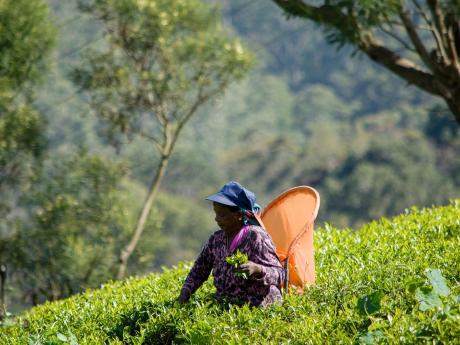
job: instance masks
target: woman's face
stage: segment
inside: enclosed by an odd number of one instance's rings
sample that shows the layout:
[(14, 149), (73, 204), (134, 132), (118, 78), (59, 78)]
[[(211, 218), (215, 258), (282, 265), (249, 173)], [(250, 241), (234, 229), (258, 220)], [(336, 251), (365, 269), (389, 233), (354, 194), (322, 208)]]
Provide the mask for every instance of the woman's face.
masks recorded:
[(213, 207), (215, 214), (215, 220), (219, 227), (227, 233), (232, 233), (238, 231), (242, 227), (241, 213), (238, 211), (233, 211), (227, 207), (221, 204), (217, 203), (213, 203)]

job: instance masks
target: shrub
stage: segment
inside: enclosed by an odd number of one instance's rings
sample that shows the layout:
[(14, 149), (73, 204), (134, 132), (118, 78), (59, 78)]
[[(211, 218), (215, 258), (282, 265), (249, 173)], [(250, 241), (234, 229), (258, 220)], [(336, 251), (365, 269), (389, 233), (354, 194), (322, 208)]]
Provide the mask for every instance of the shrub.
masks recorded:
[(396, 343), (459, 343), (460, 335), (460, 232), (460, 201), (456, 200), (448, 206), (418, 210), (414, 208), (393, 219), (382, 219), (366, 225), (358, 231), (336, 229), (329, 225), (317, 230), (315, 237), (317, 276), (317, 284), (307, 288), (303, 295), (291, 294), (285, 297), (283, 304), (262, 308), (240, 307), (216, 303), (212, 297), (212, 282), (208, 281), (186, 305), (178, 305), (175, 301), (190, 264), (182, 264), (158, 274), (111, 283), (68, 299), (38, 306), (17, 318), (12, 325), (2, 327), (0, 342), (7, 344), (164, 344), (172, 343), (221, 344), (321, 344), (326, 342), (351, 344)]

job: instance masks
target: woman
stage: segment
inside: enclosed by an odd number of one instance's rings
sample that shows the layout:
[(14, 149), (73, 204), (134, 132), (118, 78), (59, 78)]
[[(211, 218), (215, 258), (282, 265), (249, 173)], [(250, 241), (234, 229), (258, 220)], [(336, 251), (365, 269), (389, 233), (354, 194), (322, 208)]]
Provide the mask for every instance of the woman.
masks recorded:
[[(187, 302), (192, 294), (207, 280), (211, 271), (213, 272), (214, 284), (217, 290), (216, 298), (238, 304), (248, 303), (253, 306), (265, 306), (281, 299), (280, 287), (283, 280), (283, 269), (277, 257), (273, 243), (270, 237), (258, 224), (255, 215), (260, 211), (260, 207), (255, 203), (255, 194), (233, 181), (224, 185), (220, 191), (206, 199), (212, 201), (215, 214), (215, 220), (221, 230), (216, 231), (207, 241), (183, 284), (178, 300), (182, 303)], [(247, 255), (249, 261), (241, 265), (237, 270), (231, 265), (226, 262), (226, 258), (234, 254), (238, 250)], [(234, 274), (238, 272), (245, 273), (247, 278)]]

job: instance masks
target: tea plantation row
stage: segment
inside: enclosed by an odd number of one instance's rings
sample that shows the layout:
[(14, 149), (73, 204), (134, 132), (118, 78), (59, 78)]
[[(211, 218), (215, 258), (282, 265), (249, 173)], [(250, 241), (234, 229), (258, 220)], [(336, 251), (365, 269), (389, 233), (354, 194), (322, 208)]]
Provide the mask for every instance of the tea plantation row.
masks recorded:
[(198, 344), (310, 344), (437, 343), (460, 344), (460, 242), (460, 199), (447, 206), (418, 210), (414, 208), (399, 217), (370, 223), (358, 231), (333, 229), (330, 225), (315, 232), (317, 283), (300, 296), (293, 293), (286, 297), (283, 304), (263, 309), (231, 306), (215, 303), (212, 298), (213, 287), (210, 281), (184, 307), (174, 303), (190, 265), (183, 264), (158, 274), (111, 283), (65, 300), (38, 306), (16, 319), (15, 324), (0, 326), (0, 344), (147, 344), (189, 343)]

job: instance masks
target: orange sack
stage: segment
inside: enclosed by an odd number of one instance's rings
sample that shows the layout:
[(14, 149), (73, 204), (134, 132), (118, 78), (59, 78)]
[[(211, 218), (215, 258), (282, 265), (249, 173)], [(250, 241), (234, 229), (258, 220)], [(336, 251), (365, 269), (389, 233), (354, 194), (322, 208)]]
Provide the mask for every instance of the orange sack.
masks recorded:
[(317, 216), (320, 204), (320, 197), (318, 192), (313, 188), (306, 186), (298, 186), (285, 191), (268, 204), (261, 214), (261, 224), (270, 235), (274, 242), (278, 256), (283, 266), (286, 267), (286, 258), (288, 258), (288, 286), (296, 288), (300, 293), (303, 292), (304, 286), (314, 284), (315, 280), (315, 272), (313, 238), (314, 222)]

